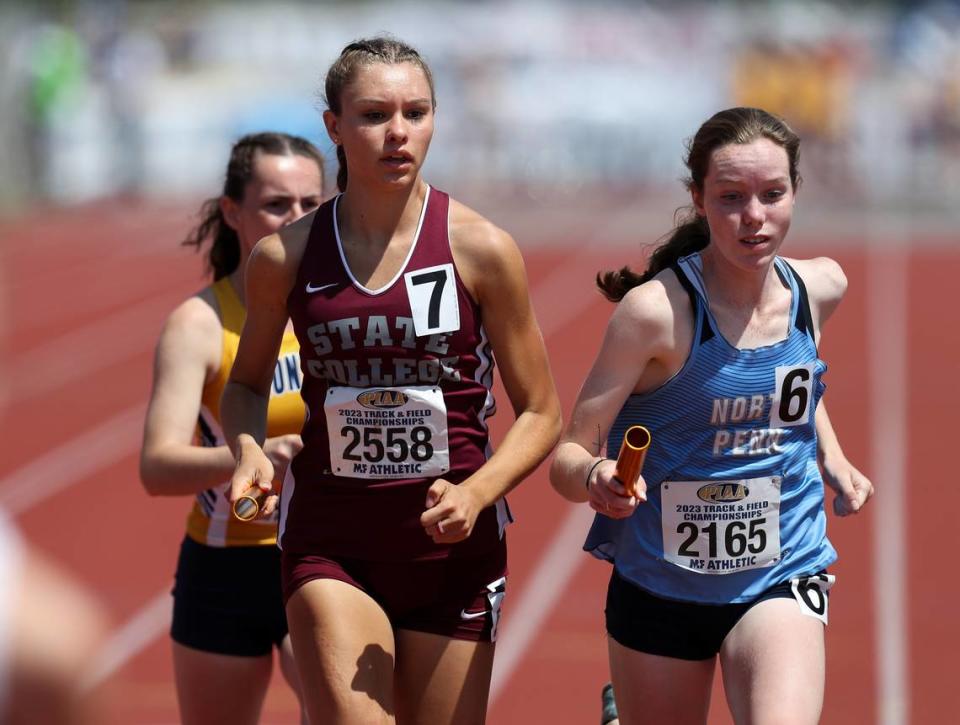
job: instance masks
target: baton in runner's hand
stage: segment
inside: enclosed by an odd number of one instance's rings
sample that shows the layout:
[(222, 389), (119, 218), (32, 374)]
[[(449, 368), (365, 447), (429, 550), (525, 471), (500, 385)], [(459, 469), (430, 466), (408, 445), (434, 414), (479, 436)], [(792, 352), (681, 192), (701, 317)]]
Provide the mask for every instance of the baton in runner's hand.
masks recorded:
[(254, 485), (235, 501), (232, 508), (234, 517), (241, 521), (252, 521), (258, 514), (264, 498), (271, 491), (266, 491), (256, 485)]
[(637, 498), (637, 492), (636, 488), (647, 451), (651, 442), (651, 435), (648, 429), (640, 425), (634, 425), (626, 430), (616, 464), (615, 475), (623, 484), (628, 494)]

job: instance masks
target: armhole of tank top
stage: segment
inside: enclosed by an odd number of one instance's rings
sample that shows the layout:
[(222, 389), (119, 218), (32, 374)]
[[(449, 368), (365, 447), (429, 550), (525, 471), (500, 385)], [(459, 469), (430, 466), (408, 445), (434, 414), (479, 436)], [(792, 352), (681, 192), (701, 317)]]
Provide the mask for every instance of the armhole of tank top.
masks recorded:
[[(286, 308), (289, 316), (293, 308), (292, 301), (300, 296), (300, 292), (305, 284), (311, 280), (304, 277), (304, 269), (312, 267), (313, 257), (319, 254), (319, 245), (314, 239), (323, 236), (323, 223), (332, 224), (336, 201), (343, 193), (339, 192), (323, 204), (317, 209), (310, 226), (290, 289), (285, 301)], [(331, 225), (329, 233), (335, 237), (335, 231)], [(329, 204), (330, 213), (324, 213)]]
[(455, 280), (459, 290), (462, 291), (474, 309), (477, 310), (478, 319), (479, 321), (480, 307), (474, 295), (469, 289), (463, 279), (453, 251), (451, 231), (451, 197), (447, 194), (431, 187), (434, 194), (445, 194), (447, 203), (445, 231), (446, 235), (446, 247), (448, 255), (454, 271)]
[[(784, 283), (790, 286), (795, 295), (795, 299), (792, 308), (793, 325), (802, 333), (807, 334), (816, 347), (814, 331), (808, 293), (802, 279), (795, 269), (787, 262), (781, 258), (777, 258), (778, 262), (782, 263), (783, 269), (776, 264), (777, 271)], [(792, 278), (793, 284), (786, 277), (787, 273)]]
[(219, 351), (219, 358), (213, 375), (209, 380), (205, 380), (201, 394), (201, 402), (206, 397), (209, 387), (222, 378), (225, 385), (224, 368), (224, 362), (227, 356), (227, 346), (226, 341), (227, 331), (225, 319), (227, 305), (224, 300), (221, 288), (221, 281), (225, 285), (229, 285), (229, 280), (225, 277), (211, 284), (209, 288), (215, 306), (213, 310), (219, 323), (220, 328)]
[(205, 421), (203, 410), (199, 410), (197, 418), (197, 426), (201, 439), (201, 445), (204, 447), (212, 447), (216, 445), (216, 435), (206, 420)]
[(694, 316), (694, 344), (690, 354), (692, 356), (695, 348), (703, 344), (713, 337), (714, 333), (704, 304), (696, 290), (679, 263), (670, 264), (670, 269), (673, 271), (681, 285), (689, 296)]

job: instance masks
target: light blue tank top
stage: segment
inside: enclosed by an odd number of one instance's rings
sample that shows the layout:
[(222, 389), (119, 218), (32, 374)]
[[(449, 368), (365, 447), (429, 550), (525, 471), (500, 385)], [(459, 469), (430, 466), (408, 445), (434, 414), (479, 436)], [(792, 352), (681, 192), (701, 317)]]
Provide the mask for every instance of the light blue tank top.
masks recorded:
[(690, 295), (695, 317), (694, 343), (685, 364), (675, 376), (651, 393), (630, 395), (617, 417), (608, 436), (607, 456), (616, 458), (627, 427), (638, 423), (648, 428), (652, 438), (642, 472), (648, 486), (648, 500), (628, 519), (616, 521), (597, 514), (583, 548), (597, 557), (612, 561), (621, 576), (657, 596), (700, 603), (721, 604), (750, 601), (769, 588), (797, 576), (819, 572), (836, 559), (836, 553), (826, 536), (823, 483), (816, 461), (815, 408), (825, 388), (822, 378), (827, 366), (818, 357), (806, 291), (798, 275), (782, 258), (775, 259), (775, 271), (792, 292), (789, 332), (781, 342), (753, 349), (736, 349), (722, 335), (709, 309), (699, 253), (681, 259), (672, 269)]

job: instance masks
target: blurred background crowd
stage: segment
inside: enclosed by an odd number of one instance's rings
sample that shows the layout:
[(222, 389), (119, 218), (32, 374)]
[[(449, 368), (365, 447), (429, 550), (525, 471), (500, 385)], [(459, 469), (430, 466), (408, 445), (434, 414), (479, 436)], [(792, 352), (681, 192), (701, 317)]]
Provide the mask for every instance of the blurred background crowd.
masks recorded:
[(217, 188), (230, 142), (245, 132), (270, 128), (304, 135), (330, 149), (320, 122), (322, 73), (346, 41), (371, 32), (388, 31), (418, 46), (436, 71), (440, 116), (428, 176), (440, 186), (462, 191), (466, 185), (512, 193), (595, 194), (611, 190), (649, 191), (678, 186), (683, 140), (713, 111), (732, 105), (757, 105), (785, 116), (804, 139), (804, 171), (813, 193), (830, 202), (947, 214), (960, 205), (960, 1), (948, 0), (886, 2), (694, 1), (629, 2), (463, 1), (234, 2), (170, 0), (60, 0), (56, 2), (0, 2), (0, 209), (16, 209), (32, 199), (71, 204), (107, 196), (194, 197)]

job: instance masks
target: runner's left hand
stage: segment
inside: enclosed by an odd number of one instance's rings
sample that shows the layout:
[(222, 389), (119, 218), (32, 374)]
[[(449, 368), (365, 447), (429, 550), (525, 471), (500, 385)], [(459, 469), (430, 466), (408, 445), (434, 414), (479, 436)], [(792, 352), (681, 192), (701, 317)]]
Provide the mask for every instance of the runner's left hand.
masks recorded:
[(859, 512), (874, 492), (874, 487), (870, 480), (855, 467), (844, 456), (825, 461), (821, 467), (825, 483), (835, 491), (835, 497), (833, 501), (833, 509), (835, 514), (842, 517)]
[(437, 544), (457, 543), (469, 537), (481, 508), (480, 502), (468, 486), (456, 485), (442, 479), (438, 479), (428, 488), (425, 504), (426, 511), (420, 516), (420, 521), (426, 532)]

